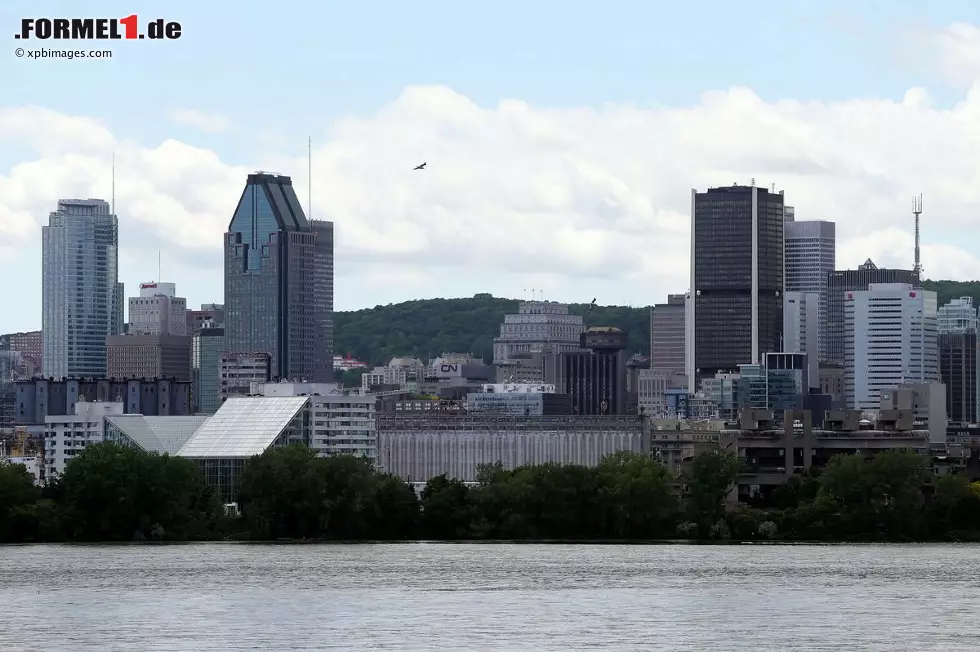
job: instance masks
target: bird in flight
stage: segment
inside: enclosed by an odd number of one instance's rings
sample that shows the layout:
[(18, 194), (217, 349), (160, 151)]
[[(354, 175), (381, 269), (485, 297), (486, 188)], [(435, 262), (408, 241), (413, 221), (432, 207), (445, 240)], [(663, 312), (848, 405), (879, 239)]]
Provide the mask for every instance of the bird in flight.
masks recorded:
[(427, 163), (425, 162), (413, 168), (413, 172), (415, 170), (423, 170), (425, 167)]

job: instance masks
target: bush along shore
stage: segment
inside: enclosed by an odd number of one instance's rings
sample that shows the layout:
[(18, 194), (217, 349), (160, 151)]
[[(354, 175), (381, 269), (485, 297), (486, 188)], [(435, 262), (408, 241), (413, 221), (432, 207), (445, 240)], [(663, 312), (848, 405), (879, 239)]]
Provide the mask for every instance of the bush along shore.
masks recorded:
[(320, 458), (301, 446), (272, 449), (247, 461), (239, 486), (240, 515), (228, 515), (221, 501), (191, 461), (105, 443), (89, 447), (69, 464), (61, 478), (39, 489), (22, 465), (0, 466), (0, 543), (249, 540), (529, 540), (604, 541), (685, 539), (715, 541), (980, 541), (980, 485), (958, 475), (930, 477), (922, 457), (905, 451), (882, 452), (869, 462), (858, 456), (835, 456), (819, 475), (798, 476), (772, 493), (766, 504), (727, 506), (725, 499), (739, 472), (739, 460), (727, 452), (715, 451), (698, 455), (680, 478), (650, 457), (625, 452), (609, 456), (597, 468), (555, 464), (504, 470), (499, 464), (482, 467), (477, 487), (441, 476), (430, 480), (418, 496), (402, 479), (376, 472), (365, 460), (348, 456)]

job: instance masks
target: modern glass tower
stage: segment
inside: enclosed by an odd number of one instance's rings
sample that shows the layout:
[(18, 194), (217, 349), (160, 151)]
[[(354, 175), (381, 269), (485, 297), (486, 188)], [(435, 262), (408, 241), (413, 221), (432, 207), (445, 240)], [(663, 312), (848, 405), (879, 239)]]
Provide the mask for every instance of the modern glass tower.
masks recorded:
[(794, 221), (788, 216), (784, 224), (785, 234), (784, 257), (785, 292), (813, 293), (819, 295), (818, 318), (817, 324), (818, 354), (820, 360), (827, 360), (825, 331), (828, 320), (828, 277), (835, 270), (836, 257), (835, 223), (827, 221)]
[(717, 372), (737, 372), (740, 365), (762, 363), (764, 354), (781, 351), (784, 277), (783, 245), (784, 233), (784, 196), (754, 185), (711, 188), (704, 192), (691, 191), (691, 286), (693, 305), (689, 315), (694, 325), (693, 342), (688, 343), (688, 383), (692, 390), (698, 389), (701, 378), (714, 376)]
[(49, 225), (42, 227), (42, 372), (44, 376), (58, 378), (105, 377), (107, 362), (106, 337), (122, 333), (123, 324), (123, 286), (118, 281), (118, 221), (107, 202), (100, 199), (59, 199), (57, 210), (49, 214)]
[(259, 172), (248, 176), (246, 185), (225, 236), (225, 346), (230, 353), (269, 353), (272, 359), (273, 378), (306, 379), (311, 382), (329, 382), (332, 378), (333, 334), (333, 223), (325, 221), (308, 220), (298, 200), (289, 177)]

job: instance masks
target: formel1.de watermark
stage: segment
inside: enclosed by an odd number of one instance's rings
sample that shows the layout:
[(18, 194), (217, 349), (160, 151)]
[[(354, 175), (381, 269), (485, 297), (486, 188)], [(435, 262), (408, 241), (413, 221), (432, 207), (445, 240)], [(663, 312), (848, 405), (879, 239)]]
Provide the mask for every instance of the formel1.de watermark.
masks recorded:
[(53, 18), (47, 17), (25, 18), (21, 20), (20, 30), (14, 34), (14, 38), (20, 40), (133, 40), (143, 39), (160, 40), (176, 40), (182, 36), (182, 27), (179, 22), (158, 18), (142, 21), (136, 13), (122, 18)]

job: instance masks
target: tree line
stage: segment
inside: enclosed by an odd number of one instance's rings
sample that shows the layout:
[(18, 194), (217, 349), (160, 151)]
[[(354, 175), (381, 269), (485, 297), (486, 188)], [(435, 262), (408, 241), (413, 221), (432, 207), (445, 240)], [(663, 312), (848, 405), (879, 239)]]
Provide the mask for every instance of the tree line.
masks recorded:
[(192, 461), (106, 443), (86, 448), (56, 481), (38, 488), (22, 465), (0, 466), (0, 542), (272, 540), (659, 540), (670, 539), (722, 540), (929, 541), (980, 540), (980, 486), (959, 475), (930, 477), (923, 457), (907, 451), (884, 451), (868, 462), (861, 456), (838, 455), (820, 473), (797, 476), (757, 505), (731, 505), (726, 499), (740, 469), (738, 458), (721, 450), (702, 453), (677, 477), (652, 457), (625, 452), (611, 455), (595, 467), (551, 464), (506, 470), (499, 464), (482, 466), (475, 487), (445, 476), (433, 477), (418, 494), (405, 481), (376, 471), (366, 460), (349, 456), (320, 458), (301, 445), (271, 449), (247, 462), (238, 486), (240, 514), (230, 515)]

